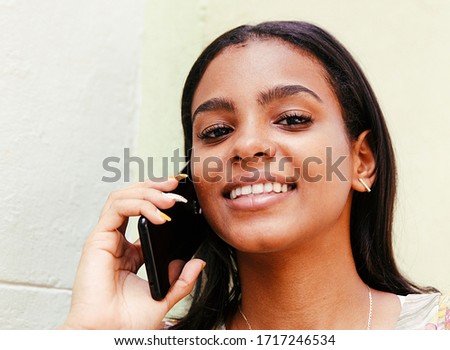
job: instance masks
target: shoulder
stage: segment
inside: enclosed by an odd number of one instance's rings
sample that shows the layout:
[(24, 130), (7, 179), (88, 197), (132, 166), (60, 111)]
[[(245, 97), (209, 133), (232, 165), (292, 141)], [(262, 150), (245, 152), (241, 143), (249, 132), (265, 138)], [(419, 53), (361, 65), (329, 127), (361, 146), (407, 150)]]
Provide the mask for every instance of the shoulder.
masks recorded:
[(410, 294), (406, 296), (399, 296), (402, 303), (401, 313), (397, 323), (397, 329), (450, 329), (450, 294), (433, 293), (431, 294)]

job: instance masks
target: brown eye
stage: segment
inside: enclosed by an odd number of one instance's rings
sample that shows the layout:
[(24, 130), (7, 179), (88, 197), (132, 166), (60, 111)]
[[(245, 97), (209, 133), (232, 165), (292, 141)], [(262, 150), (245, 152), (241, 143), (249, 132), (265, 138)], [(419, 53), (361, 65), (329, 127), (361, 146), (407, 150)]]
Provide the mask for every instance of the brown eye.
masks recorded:
[(283, 115), (277, 122), (278, 124), (285, 125), (291, 125), (308, 124), (312, 122), (312, 117), (308, 116), (294, 114), (292, 115)]
[(234, 130), (230, 127), (223, 124), (217, 124), (219, 125), (214, 125), (207, 128), (197, 135), (198, 138), (203, 140), (208, 139), (216, 139), (226, 135), (233, 131)]
[(306, 115), (294, 113), (288, 113), (290, 114), (285, 114), (280, 117), (277, 121), (276, 124), (278, 124), (291, 129), (295, 129), (304, 128), (311, 124), (312, 122), (312, 118), (310, 115)]

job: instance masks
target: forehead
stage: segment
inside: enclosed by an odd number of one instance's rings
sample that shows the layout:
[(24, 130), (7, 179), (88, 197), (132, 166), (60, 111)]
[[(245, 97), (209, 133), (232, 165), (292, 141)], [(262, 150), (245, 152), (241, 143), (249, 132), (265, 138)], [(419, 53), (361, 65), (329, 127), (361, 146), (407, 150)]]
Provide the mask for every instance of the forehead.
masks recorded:
[(325, 94), (336, 101), (336, 97), (330, 84), (327, 73), (323, 66), (315, 57), (303, 50), (291, 44), (278, 39), (252, 39), (241, 44), (230, 46), (226, 48), (213, 59), (208, 66), (195, 92), (192, 105), (192, 111), (205, 100), (223, 95), (233, 94), (238, 95), (256, 93), (275, 85), (292, 84), (300, 84), (321, 94)]

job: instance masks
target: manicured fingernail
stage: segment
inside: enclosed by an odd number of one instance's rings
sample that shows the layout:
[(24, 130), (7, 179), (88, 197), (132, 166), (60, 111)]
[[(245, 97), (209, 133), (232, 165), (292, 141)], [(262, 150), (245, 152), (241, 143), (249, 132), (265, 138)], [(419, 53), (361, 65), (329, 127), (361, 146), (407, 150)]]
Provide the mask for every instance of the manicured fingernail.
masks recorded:
[(187, 199), (180, 195), (173, 193), (166, 193), (162, 192), (162, 195), (171, 199), (173, 199), (177, 202), (187, 203), (188, 202)]
[(174, 178), (178, 181), (180, 181), (187, 178), (189, 176), (186, 174), (180, 174), (182, 173), (178, 174), (174, 176), (169, 176), (169, 178)]
[(157, 211), (160, 217), (165, 220), (167, 221), (171, 221), (171, 218), (169, 216), (162, 212), (158, 209), (157, 210)]

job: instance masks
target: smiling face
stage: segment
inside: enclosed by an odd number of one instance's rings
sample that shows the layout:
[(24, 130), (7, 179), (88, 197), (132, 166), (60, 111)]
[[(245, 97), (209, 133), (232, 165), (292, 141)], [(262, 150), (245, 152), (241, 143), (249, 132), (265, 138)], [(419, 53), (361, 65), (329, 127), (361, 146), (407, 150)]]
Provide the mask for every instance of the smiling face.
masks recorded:
[(248, 41), (244, 44), (228, 47), (210, 63), (195, 92), (192, 105), (193, 125), (193, 149), (192, 168), (197, 193), (205, 216), (216, 233), (237, 250), (251, 252), (267, 252), (293, 248), (307, 240), (343, 232), (345, 236), (349, 231), (352, 167), (351, 143), (347, 135), (339, 103), (326, 77), (326, 72), (318, 61), (291, 45), (274, 39)]

